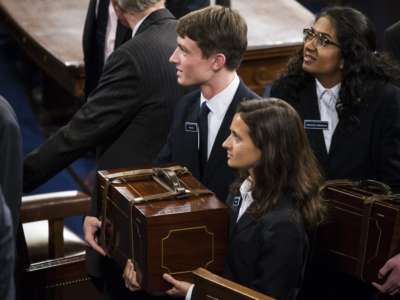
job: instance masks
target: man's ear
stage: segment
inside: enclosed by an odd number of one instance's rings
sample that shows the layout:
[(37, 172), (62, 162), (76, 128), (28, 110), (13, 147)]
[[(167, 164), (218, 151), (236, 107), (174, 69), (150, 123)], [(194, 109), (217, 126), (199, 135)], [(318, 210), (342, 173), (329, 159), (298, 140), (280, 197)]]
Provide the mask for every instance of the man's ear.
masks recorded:
[(120, 6), (119, 5), (117, 0), (111, 0), (112, 5), (116, 14), (119, 19), (120, 19), (120, 18), (122, 14), (122, 10)]
[(127, 27), (129, 27), (129, 25), (127, 21), (124, 12), (125, 14), (125, 12), (118, 3), (118, 1), (116, 0), (111, 0), (112, 5), (120, 23)]
[(116, 11), (121, 9), (120, 8), (117, 0), (111, 0), (112, 5), (115, 11), (118, 12)]
[(214, 61), (212, 66), (213, 70), (214, 71), (218, 71), (223, 68), (225, 67), (226, 63), (226, 56), (222, 53), (218, 53), (214, 55)]

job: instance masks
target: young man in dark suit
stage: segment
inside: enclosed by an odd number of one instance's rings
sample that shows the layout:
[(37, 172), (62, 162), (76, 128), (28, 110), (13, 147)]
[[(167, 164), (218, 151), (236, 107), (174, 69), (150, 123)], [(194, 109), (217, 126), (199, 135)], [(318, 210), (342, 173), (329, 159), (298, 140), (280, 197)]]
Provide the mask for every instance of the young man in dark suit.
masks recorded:
[[(95, 149), (98, 169), (106, 169), (147, 164), (153, 161), (166, 139), (175, 101), (181, 97), (181, 90), (176, 81), (175, 68), (167, 61), (176, 47), (176, 21), (170, 12), (164, 8), (164, 0), (113, 0), (115, 10), (121, 22), (130, 27), (134, 33), (133, 38), (113, 52), (107, 60), (98, 86), (90, 95), (88, 100), (66, 126), (62, 128), (37, 149), (26, 157), (24, 164), (24, 185), (25, 191), (31, 190), (51, 177), (90, 150)], [(106, 275), (105, 290), (110, 299), (123, 299), (124, 295), (119, 293), (124, 289), (119, 272), (108, 259), (94, 255), (94, 251), (89, 251), (87, 258), (90, 275), (97, 276)], [(97, 204), (95, 196), (92, 205), (92, 215), (86, 217), (84, 224), (85, 239), (92, 249), (104, 255), (103, 249), (97, 244), (95, 235), (101, 224), (97, 216)]]
[(237, 104), (245, 99), (259, 98), (256, 94), (249, 90), (239, 78), (236, 72), (247, 46), (247, 26), (244, 19), (235, 11), (225, 7), (208, 7), (201, 10), (193, 12), (181, 18), (178, 22), (177, 28), (178, 36), (177, 40), (178, 46), (169, 60), (176, 65), (178, 83), (183, 86), (199, 85), (198, 89), (180, 99), (176, 108), (173, 122), (167, 142), (157, 159), (157, 163), (176, 163), (188, 167), (194, 176), (214, 192), (223, 202), (226, 198), (229, 187), (235, 176), (234, 171), (226, 165), (226, 151), (222, 148), (222, 144), (230, 132), (229, 127), (236, 109)]
[[(239, 78), (236, 72), (247, 46), (247, 26), (245, 21), (238, 12), (229, 8), (217, 6), (212, 6), (188, 14), (178, 20), (177, 29), (177, 48), (169, 59), (176, 67), (177, 80), (180, 85), (185, 86), (198, 85), (198, 89), (186, 95), (179, 100), (176, 107), (171, 128), (167, 142), (157, 158), (156, 163), (175, 163), (188, 167), (192, 174), (218, 196), (223, 202), (227, 196), (229, 187), (235, 177), (235, 173), (228, 167), (226, 151), (221, 145), (230, 134), (230, 126), (235, 113), (237, 104), (246, 99), (259, 98), (256, 94), (249, 90)], [(124, 275), (125, 284), (132, 292), (140, 289), (132, 262), (128, 261), (125, 268)]]

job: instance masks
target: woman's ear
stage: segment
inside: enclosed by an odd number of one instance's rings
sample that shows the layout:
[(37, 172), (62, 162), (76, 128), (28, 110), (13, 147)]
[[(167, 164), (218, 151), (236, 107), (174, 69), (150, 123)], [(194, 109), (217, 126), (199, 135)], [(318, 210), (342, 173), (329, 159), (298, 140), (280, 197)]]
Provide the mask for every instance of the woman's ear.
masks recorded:
[(339, 67), (341, 71), (344, 67), (344, 61), (342, 58), (340, 61), (340, 64)]

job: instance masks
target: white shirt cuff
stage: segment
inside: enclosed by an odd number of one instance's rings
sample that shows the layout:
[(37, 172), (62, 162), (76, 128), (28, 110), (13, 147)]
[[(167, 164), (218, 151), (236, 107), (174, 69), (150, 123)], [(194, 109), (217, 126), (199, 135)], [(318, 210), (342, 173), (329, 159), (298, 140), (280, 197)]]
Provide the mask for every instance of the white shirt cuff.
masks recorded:
[(189, 289), (185, 297), (185, 300), (191, 300), (193, 290), (194, 286), (194, 284), (192, 284)]

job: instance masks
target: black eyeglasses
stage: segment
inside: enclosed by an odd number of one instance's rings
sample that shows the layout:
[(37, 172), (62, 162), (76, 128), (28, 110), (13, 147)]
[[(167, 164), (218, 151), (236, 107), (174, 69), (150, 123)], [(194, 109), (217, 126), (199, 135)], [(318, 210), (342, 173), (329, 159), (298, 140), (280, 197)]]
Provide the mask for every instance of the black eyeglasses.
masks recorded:
[(303, 38), (304, 42), (313, 40), (314, 38), (316, 41), (316, 46), (319, 47), (325, 47), (329, 45), (333, 45), (339, 48), (340, 48), (340, 45), (338, 43), (334, 42), (331, 40), (323, 33), (315, 31), (313, 28), (306, 28), (304, 29), (303, 30)]

